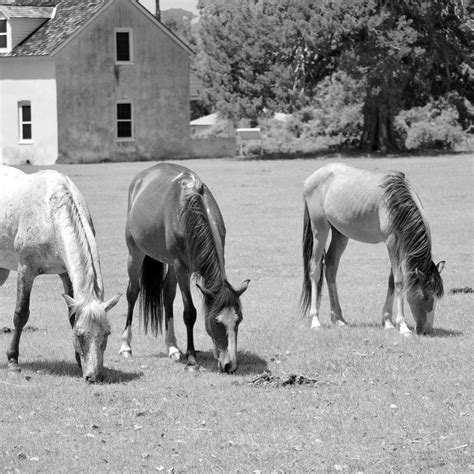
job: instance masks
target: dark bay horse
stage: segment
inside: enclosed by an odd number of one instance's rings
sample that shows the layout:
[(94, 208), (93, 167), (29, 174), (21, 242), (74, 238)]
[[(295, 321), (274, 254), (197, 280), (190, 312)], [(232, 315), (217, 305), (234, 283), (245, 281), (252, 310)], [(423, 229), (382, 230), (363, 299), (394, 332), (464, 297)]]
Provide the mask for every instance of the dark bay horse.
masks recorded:
[[(395, 296), (395, 323), (401, 334), (411, 334), (405, 322), (403, 303), (405, 295), (415, 319), (417, 333), (430, 333), (433, 327), (435, 306), (438, 299), (443, 296), (443, 284), (440, 274), (444, 266), (444, 260), (435, 265), (432, 259), (430, 229), (419, 199), (402, 172), (376, 173), (334, 163), (320, 168), (307, 179), (304, 186), (304, 219), (303, 242), (304, 277), (301, 304), (302, 313), (307, 315), (308, 309), (312, 320), (312, 328), (320, 328), (319, 315), (324, 268), (329, 292), (332, 322), (342, 326), (346, 325), (339, 302), (336, 284), (336, 275), (340, 259), (349, 239), (367, 243), (386, 242), (391, 264), (386, 301), (383, 310), (382, 324), (387, 328), (393, 328), (392, 314)], [(331, 242), (326, 252), (325, 245), (331, 230)]]
[(86, 381), (93, 382), (100, 378), (103, 367), (103, 357), (111, 327), (105, 313), (118, 302), (119, 294), (105, 302), (99, 257), (91, 216), (83, 197), (69, 178), (55, 171), (44, 171), (28, 174), (8, 166), (0, 165), (0, 287), (4, 284), (11, 270), (17, 271), (17, 298), (14, 316), (14, 332), (7, 354), (9, 370), (19, 371), (18, 361), (20, 337), (29, 317), (30, 294), (34, 280), (40, 274), (59, 274), (64, 286), (64, 297), (69, 308), (70, 323), (73, 329), (76, 358)]
[(134, 308), (137, 298), (141, 295), (140, 315), (146, 331), (150, 328), (155, 335), (161, 330), (164, 307), (166, 329), (165, 340), (169, 356), (178, 361), (181, 354), (177, 346), (173, 322), (173, 303), (178, 283), (181, 292), (184, 306), (183, 316), (187, 331), (187, 353), (188, 365), (196, 367), (196, 355), (193, 336), (193, 329), (196, 319), (196, 310), (191, 297), (190, 278), (193, 273), (200, 279), (199, 288), (204, 296), (205, 327), (214, 344), (214, 355), (221, 371), (233, 373), (237, 368), (237, 342), (238, 328), (242, 318), (240, 296), (247, 288), (249, 280), (245, 280), (238, 288), (233, 288), (227, 280), (224, 261), (225, 225), (219, 208), (209, 189), (194, 172), (182, 166), (166, 163), (160, 163), (138, 174), (130, 184), (126, 230), (126, 241), (129, 252), (128, 266), (129, 282), (127, 290), (128, 312), (120, 352), (125, 356), (131, 355), (132, 321)]

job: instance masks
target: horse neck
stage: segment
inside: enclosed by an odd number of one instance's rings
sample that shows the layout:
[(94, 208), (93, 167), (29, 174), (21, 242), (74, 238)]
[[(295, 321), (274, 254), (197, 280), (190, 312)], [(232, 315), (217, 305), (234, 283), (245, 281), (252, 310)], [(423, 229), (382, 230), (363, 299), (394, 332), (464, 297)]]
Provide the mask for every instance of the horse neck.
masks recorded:
[(62, 242), (62, 257), (73, 286), (74, 298), (80, 301), (103, 300), (103, 285), (98, 252), (90, 217), (85, 215), (83, 209), (84, 205), (78, 205), (78, 198), (70, 188), (64, 187), (61, 199), (60, 214), (58, 212), (56, 230)]

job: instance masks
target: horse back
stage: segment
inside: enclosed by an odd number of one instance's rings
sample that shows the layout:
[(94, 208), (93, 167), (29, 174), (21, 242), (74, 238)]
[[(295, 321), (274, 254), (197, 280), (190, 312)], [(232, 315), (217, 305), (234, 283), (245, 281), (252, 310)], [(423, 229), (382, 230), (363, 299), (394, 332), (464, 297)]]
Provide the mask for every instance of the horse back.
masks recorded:
[[(3, 166), (0, 170), (0, 213), (3, 217), (0, 221), (0, 261), (0, 265), (15, 271), (21, 256), (34, 260), (44, 273), (54, 273), (65, 270), (63, 263), (58, 257), (58, 221), (63, 204), (62, 198), (64, 193), (64, 189), (70, 190), (70, 180), (64, 175), (56, 171), (50, 170), (29, 174), (13, 169), (5, 170)], [(78, 196), (78, 202), (85, 206), (82, 196), (75, 188), (71, 192)], [(90, 218), (88, 211), (86, 215)]]

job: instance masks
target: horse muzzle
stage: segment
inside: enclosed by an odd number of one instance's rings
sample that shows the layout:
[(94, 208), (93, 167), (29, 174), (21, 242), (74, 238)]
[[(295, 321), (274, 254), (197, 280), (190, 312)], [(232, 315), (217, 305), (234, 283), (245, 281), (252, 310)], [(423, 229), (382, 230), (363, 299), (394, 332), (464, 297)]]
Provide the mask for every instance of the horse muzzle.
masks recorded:
[(225, 373), (230, 374), (234, 373), (237, 369), (238, 365), (236, 360), (232, 360), (228, 352), (223, 353), (218, 359), (218, 366), (221, 373)]

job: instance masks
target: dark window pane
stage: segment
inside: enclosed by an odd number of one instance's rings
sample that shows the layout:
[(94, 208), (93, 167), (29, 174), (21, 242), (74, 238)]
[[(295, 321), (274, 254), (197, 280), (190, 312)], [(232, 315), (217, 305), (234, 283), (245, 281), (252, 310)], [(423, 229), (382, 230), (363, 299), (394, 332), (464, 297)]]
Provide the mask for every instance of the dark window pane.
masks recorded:
[(130, 121), (126, 121), (120, 122), (119, 120), (118, 125), (118, 138), (131, 138), (132, 136), (132, 124)]
[(22, 138), (23, 140), (27, 140), (32, 138), (32, 128), (31, 124), (23, 124), (22, 127)]
[(130, 61), (130, 49), (129, 32), (116, 32), (116, 39), (117, 61)]
[(1, 19), (3, 20), (0, 20), (0, 33), (6, 33), (7, 31), (7, 23), (5, 19)]
[(5, 35), (0, 35), (0, 48), (6, 48), (7, 46), (7, 36)]
[(120, 103), (122, 104), (117, 104), (117, 119), (120, 120), (131, 120), (132, 116), (131, 111), (131, 104), (129, 103)]
[(25, 122), (31, 122), (31, 106), (27, 105), (23, 105), (25, 106), (22, 106), (22, 121)]

